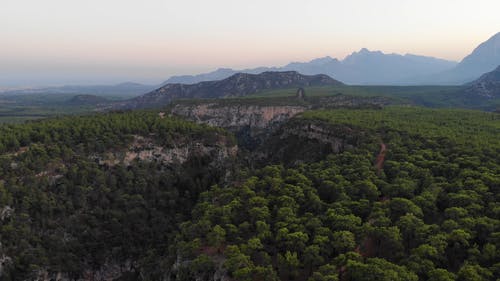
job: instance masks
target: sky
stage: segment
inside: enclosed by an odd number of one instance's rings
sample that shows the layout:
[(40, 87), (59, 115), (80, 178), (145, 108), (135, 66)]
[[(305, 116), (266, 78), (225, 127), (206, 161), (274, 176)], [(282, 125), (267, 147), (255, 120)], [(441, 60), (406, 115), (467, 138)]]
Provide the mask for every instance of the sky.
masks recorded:
[(201, 73), (223, 67), (239, 69), (261, 66), (281, 66), (293, 61), (308, 61), (315, 58), (329, 56), (341, 59), (347, 55), (364, 47), (389, 53), (425, 55), (459, 61), (479, 44), (500, 31), (500, 1), (492, 0), (303, 0), (108, 0), (0, 0), (0, 88), (10, 87), (73, 84), (106, 84), (130, 81), (152, 84), (160, 83), (172, 75)]

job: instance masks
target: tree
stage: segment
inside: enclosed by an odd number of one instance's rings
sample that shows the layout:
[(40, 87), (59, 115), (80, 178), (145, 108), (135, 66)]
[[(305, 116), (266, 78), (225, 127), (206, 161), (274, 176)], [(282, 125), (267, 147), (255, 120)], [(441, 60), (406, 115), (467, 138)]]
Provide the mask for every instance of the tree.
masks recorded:
[(328, 264), (322, 266), (309, 277), (308, 281), (338, 281), (338, 273), (336, 267), (332, 265)]
[(295, 278), (298, 274), (298, 271), (300, 264), (297, 253), (295, 252), (286, 251), (284, 255), (280, 254), (278, 254), (278, 263), (280, 271), (280, 275), (282, 276), (286, 276), (286, 278), (291, 279)]
[(440, 268), (437, 269), (434, 269), (430, 271), (429, 271), (428, 275), (429, 277), (428, 281), (455, 281), (456, 279), (456, 275), (444, 269)]
[(334, 249), (336, 253), (341, 254), (354, 249), (356, 245), (355, 236), (352, 232), (348, 231), (337, 231), (332, 234), (332, 240), (331, 242)]
[(389, 205), (391, 213), (391, 218), (394, 222), (395, 221), (400, 218), (400, 217), (409, 213), (413, 214), (414, 215), (419, 218), (423, 218), (423, 213), (421, 209), (416, 204), (409, 200), (404, 198), (392, 198)]
[(479, 265), (474, 265), (466, 263), (460, 268), (460, 269), (457, 274), (457, 281), (485, 281), (490, 280), (494, 276), (493, 275), (488, 269), (484, 268)]
[(226, 231), (221, 226), (217, 225), (212, 228), (212, 230), (207, 234), (208, 243), (212, 246), (219, 248), (222, 246), (225, 241)]
[(316, 266), (320, 265), (324, 263), (324, 258), (321, 254), (320, 247), (317, 245), (310, 245), (304, 250), (303, 257), (304, 264), (309, 270), (310, 271)]
[(371, 258), (365, 263), (350, 260), (347, 264), (347, 269), (348, 275), (351, 280), (362, 281), (376, 280), (379, 281), (417, 281), (418, 277), (413, 273), (409, 271), (404, 267), (393, 264), (383, 259), (377, 258)]

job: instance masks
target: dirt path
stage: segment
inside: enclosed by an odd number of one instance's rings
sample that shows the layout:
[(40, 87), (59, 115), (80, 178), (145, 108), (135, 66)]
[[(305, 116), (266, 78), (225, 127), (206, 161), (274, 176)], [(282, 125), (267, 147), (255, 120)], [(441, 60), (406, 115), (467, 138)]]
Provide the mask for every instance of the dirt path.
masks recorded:
[(386, 154), (387, 149), (386, 144), (382, 143), (380, 145), (380, 151), (376, 159), (375, 167), (376, 167), (378, 172), (380, 172), (382, 170)]

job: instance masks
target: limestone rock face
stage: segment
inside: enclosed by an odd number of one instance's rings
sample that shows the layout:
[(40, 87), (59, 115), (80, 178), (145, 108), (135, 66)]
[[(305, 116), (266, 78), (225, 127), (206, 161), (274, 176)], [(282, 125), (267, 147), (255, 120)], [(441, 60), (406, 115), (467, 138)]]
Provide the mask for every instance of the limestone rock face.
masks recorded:
[(170, 110), (171, 114), (182, 117), (195, 122), (212, 126), (224, 128), (234, 133), (238, 141), (239, 146), (251, 152), (248, 158), (249, 162), (258, 165), (271, 162), (280, 162), (292, 164), (304, 161), (319, 160), (331, 153), (338, 153), (356, 145), (360, 133), (350, 128), (333, 127), (327, 124), (309, 121), (302, 118), (293, 118), (307, 110), (317, 108), (339, 108), (362, 107), (379, 108), (390, 102), (386, 99), (377, 97), (363, 98), (339, 95), (330, 97), (306, 98), (300, 101), (295, 98), (283, 101), (274, 100), (275, 106), (270, 102), (261, 105), (256, 101), (245, 100), (241, 102), (225, 101), (211, 101), (207, 100), (195, 103), (182, 102), (174, 104)]
[(199, 100), (174, 102), (170, 107), (170, 114), (184, 118), (198, 123), (226, 129), (234, 133), (239, 141), (239, 145), (245, 148), (252, 150), (258, 147), (278, 129), (289, 120), (307, 110), (314, 109), (357, 108), (381, 108), (394, 102), (389, 99), (384, 97), (366, 97), (350, 96), (339, 94), (338, 95), (319, 97), (304, 97), (298, 100), (296, 97), (286, 98), (238, 99)]
[(257, 146), (272, 132), (282, 124), (291, 118), (308, 109), (308, 106), (292, 105), (279, 105), (275, 106), (267, 105), (238, 104), (226, 106), (221, 106), (216, 103), (204, 103), (206, 104), (183, 105), (174, 106), (171, 112), (175, 115), (181, 116), (190, 120), (208, 125), (227, 129), (235, 134), (239, 140), (240, 145), (251, 149)]
[(127, 150), (121, 151), (110, 151), (100, 155), (96, 155), (90, 156), (100, 165), (112, 166), (122, 164), (129, 166), (132, 162), (137, 160), (151, 162), (158, 162), (165, 166), (179, 165), (183, 164), (193, 157), (209, 157), (212, 161), (212, 165), (221, 165), (227, 160), (236, 157), (238, 150), (238, 146), (234, 144), (225, 136), (221, 136), (212, 143), (206, 143), (201, 140), (183, 141), (177, 141), (174, 146), (168, 147), (159, 145), (151, 138), (138, 135), (135, 135)]

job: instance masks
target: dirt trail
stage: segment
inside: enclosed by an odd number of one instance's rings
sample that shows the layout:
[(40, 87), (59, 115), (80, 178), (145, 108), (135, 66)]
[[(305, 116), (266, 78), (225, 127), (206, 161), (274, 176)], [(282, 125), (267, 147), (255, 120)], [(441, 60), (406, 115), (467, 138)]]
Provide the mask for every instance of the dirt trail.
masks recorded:
[(376, 159), (375, 167), (376, 167), (378, 172), (380, 172), (382, 170), (385, 159), (387, 149), (386, 144), (382, 143), (380, 145), (380, 151)]

